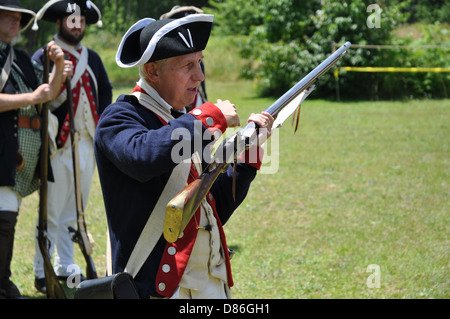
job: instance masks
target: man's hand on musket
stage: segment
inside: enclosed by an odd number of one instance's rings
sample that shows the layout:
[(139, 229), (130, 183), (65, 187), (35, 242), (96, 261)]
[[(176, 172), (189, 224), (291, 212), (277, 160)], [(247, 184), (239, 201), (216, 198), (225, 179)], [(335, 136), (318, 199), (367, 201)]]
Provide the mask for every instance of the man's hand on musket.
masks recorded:
[(73, 65), (72, 61), (68, 60), (64, 60), (63, 80), (63, 82), (65, 82), (69, 76), (73, 76)]
[(50, 60), (54, 63), (54, 67), (49, 81), (49, 87), (51, 96), (51, 100), (55, 99), (60, 93), (61, 84), (65, 81), (68, 76), (73, 74), (72, 67), (72, 62), (68, 60), (65, 60), (65, 56), (64, 52), (54, 41), (50, 41), (47, 45), (48, 55)]
[(62, 69), (64, 66), (64, 53), (62, 49), (57, 45), (56, 45), (54, 41), (50, 41), (47, 45), (47, 49), (49, 53), (49, 57), (51, 61), (55, 64), (55, 67)]
[(266, 112), (262, 112), (258, 114), (256, 114), (252, 113), (249, 118), (248, 122), (254, 121), (253, 122), (258, 125), (259, 129), (258, 142), (258, 146), (261, 146), (271, 135), (271, 131), (274, 121), (274, 119), (271, 114), (270, 114)]
[(44, 103), (49, 101), (53, 99), (54, 94), (52, 90), (50, 85), (46, 83), (44, 83), (39, 86), (35, 91), (30, 94), (31, 98), (31, 103), (35, 104)]
[(233, 104), (228, 100), (223, 101), (219, 99), (218, 99), (216, 104), (215, 104), (222, 112), (226, 119), (228, 127), (235, 127), (240, 126), (240, 120), (238, 115), (236, 109), (235, 105)]

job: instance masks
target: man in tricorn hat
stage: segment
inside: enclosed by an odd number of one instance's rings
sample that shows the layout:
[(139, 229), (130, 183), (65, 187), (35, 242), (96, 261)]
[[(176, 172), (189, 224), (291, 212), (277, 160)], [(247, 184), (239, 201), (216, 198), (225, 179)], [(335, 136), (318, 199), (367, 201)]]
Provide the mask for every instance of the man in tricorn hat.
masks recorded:
[[(145, 260), (136, 270), (136, 260), (129, 259), (147, 220), (156, 214), (164, 219), (167, 185), (174, 185), (176, 192), (198, 177), (208, 160), (202, 157), (217, 137), (224, 133), (227, 128), (241, 125), (235, 106), (228, 101), (207, 102), (187, 113), (184, 107), (192, 103), (204, 78), (200, 65), (212, 26), (213, 16), (204, 14), (197, 14), (178, 19), (157, 20), (146, 18), (136, 23), (124, 34), (115, 59), (122, 68), (139, 67), (140, 78), (132, 94), (119, 96), (117, 102), (108, 106), (103, 113), (96, 132), (95, 143), (96, 156), (107, 216), (111, 243), (112, 273), (124, 271), (132, 261), (136, 274), (134, 278), (141, 298), (230, 298), (229, 288), (233, 285), (229, 254), (222, 226), (244, 199), (261, 163), (260, 156), (251, 163), (249, 155), (236, 166), (236, 188), (234, 200), (232, 190), (233, 164), (225, 173), (221, 174), (179, 237), (171, 243), (162, 235), (162, 229), (153, 227), (159, 223), (150, 223), (145, 234), (157, 234), (154, 248), (150, 251), (149, 244), (144, 242)], [(260, 128), (270, 130), (274, 119), (267, 112), (250, 116)], [(180, 152), (179, 143), (188, 143), (187, 147)]]
[(39, 183), (37, 168), (41, 144), (40, 122), (40, 115), (37, 105), (54, 99), (57, 95), (62, 82), (65, 64), (63, 50), (52, 41), (46, 46), (49, 50), (49, 56), (55, 66), (48, 84), (42, 84), (39, 71), (34, 69), (29, 56), (23, 51), (13, 47), (13, 43), (16, 36), (30, 25), (36, 13), (21, 7), (18, 0), (0, 0), (0, 137), (0, 283), (0, 299), (8, 298), (20, 298), (20, 292), (10, 279), (11, 273), (10, 266), (13, 253), (13, 247), (15, 227), (22, 198), (37, 190)]
[[(39, 19), (56, 23), (59, 32), (52, 38), (61, 47), (72, 62), (74, 67), (71, 83), (75, 118), (75, 128), (79, 133), (80, 139), (78, 144), (81, 176), (80, 175), (83, 207), (86, 207), (95, 168), (95, 162), (93, 140), (98, 119), (103, 109), (112, 102), (112, 87), (101, 59), (97, 53), (81, 44), (87, 25), (100, 23), (101, 14), (97, 7), (90, 1), (73, 1), (53, 0), (46, 3), (37, 14), (35, 28)], [(62, 280), (66, 280), (73, 272), (73, 268), (68, 266), (75, 264), (73, 258), (73, 243), (69, 227), (76, 229), (76, 211), (73, 168), (70, 135), (70, 125), (68, 117), (68, 100), (66, 86), (62, 85), (60, 94), (50, 105), (52, 112), (58, 119), (58, 133), (56, 137), (57, 150), (51, 161), (56, 182), (48, 184), (48, 237), (51, 244), (50, 253), (56, 245), (54, 265), (56, 275)], [(42, 256), (37, 242), (34, 262), (35, 278), (35, 286), (40, 292), (45, 292), (45, 276)], [(41, 64), (41, 49), (32, 56), (34, 61)]]

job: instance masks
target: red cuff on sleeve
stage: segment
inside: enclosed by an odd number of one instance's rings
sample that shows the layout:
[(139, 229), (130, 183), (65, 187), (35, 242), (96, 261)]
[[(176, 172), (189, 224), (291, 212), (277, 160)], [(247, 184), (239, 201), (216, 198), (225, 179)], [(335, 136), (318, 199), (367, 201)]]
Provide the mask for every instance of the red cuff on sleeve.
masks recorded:
[(202, 121), (203, 124), (211, 133), (213, 136), (215, 131), (220, 130), (221, 136), (225, 132), (227, 128), (227, 124), (226, 119), (221, 110), (215, 105), (211, 102), (208, 102), (188, 112), (197, 118), (197, 119)]

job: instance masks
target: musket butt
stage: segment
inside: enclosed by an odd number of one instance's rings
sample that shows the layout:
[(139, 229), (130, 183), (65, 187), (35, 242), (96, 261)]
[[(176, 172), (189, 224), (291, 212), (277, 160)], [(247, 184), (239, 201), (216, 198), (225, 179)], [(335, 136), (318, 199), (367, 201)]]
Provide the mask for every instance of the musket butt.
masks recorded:
[(171, 243), (175, 242), (178, 238), (180, 233), (182, 222), (184, 205), (180, 201), (178, 206), (175, 201), (170, 201), (166, 207), (166, 213), (164, 221), (163, 232), (165, 238), (167, 242)]

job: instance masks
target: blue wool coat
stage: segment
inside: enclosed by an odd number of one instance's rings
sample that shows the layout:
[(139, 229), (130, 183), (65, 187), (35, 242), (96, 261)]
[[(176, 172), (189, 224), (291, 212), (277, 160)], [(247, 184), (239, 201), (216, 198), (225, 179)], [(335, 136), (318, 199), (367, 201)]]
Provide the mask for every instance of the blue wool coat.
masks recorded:
[[(226, 121), (218, 108), (211, 103), (201, 105), (202, 115), (196, 116), (191, 112), (172, 120), (166, 125), (152, 112), (139, 104), (137, 99), (131, 95), (121, 95), (117, 101), (106, 108), (101, 117), (97, 129), (94, 143), (99, 175), (102, 189), (110, 233), (113, 271), (115, 273), (123, 271), (130, 255), (148, 218), (172, 172), (176, 165), (171, 158), (172, 147), (180, 141), (171, 139), (172, 132), (179, 127), (189, 130), (191, 136), (203, 134), (205, 130), (212, 129), (205, 123), (205, 118), (212, 118), (216, 127), (222, 125), (221, 131), (226, 130)], [(227, 172), (220, 175), (211, 189), (215, 202), (218, 215), (221, 223), (225, 224), (235, 210), (246, 196), (251, 182), (256, 175), (257, 169), (250, 164), (238, 164), (236, 176), (237, 180), (236, 201), (232, 198), (232, 164)], [(156, 277), (167, 243), (162, 235), (155, 248), (135, 278), (136, 283), (141, 297), (161, 296), (156, 287)], [(202, 120), (201, 132), (195, 130), (194, 119)], [(183, 155), (188, 159), (195, 151), (194, 139), (191, 139), (191, 153)], [(202, 140), (202, 150), (212, 140)], [(208, 165), (203, 161), (203, 168)], [(181, 278), (174, 278), (175, 282)]]

